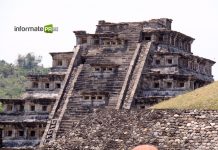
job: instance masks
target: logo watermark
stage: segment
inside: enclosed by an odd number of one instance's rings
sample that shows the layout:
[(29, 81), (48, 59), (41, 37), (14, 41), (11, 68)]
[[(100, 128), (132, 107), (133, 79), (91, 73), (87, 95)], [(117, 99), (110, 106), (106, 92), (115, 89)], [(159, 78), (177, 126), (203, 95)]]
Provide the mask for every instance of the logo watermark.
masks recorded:
[(54, 27), (53, 24), (47, 24), (49, 25), (45, 25), (44, 27), (39, 26), (31, 27), (15, 26), (14, 27), (14, 31), (23, 32), (33, 32), (31, 31), (35, 32), (39, 32), (50, 33), (56, 32), (58, 31), (58, 27)]

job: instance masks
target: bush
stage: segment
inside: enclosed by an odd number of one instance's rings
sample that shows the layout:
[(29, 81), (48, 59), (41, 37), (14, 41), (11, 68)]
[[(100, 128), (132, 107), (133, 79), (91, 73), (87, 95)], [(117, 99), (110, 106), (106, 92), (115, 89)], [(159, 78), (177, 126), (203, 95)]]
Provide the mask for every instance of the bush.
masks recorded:
[(25, 90), (25, 86), (26, 78), (25, 76), (29, 74), (47, 74), (49, 71), (49, 69), (39, 65), (40, 61), (41, 63), (41, 58), (40, 56), (36, 56), (32, 53), (28, 53), (28, 54), (23, 56), (21, 55), (18, 56), (17, 63), (16, 65), (7, 63), (6, 61), (2, 60), (0, 60), (0, 98), (20, 98), (20, 97)]

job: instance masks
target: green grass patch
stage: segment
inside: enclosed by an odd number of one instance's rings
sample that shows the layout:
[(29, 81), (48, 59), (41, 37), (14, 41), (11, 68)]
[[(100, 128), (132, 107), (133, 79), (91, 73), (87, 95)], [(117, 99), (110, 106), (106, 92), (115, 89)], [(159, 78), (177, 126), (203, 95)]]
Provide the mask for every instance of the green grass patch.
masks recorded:
[(0, 112), (2, 112), (3, 111), (2, 104), (1, 102), (0, 104)]
[(151, 109), (197, 109), (214, 110), (218, 110), (218, 81), (216, 81), (216, 82), (195, 90), (191, 92), (189, 92), (185, 94), (180, 95), (176, 97), (159, 103), (151, 107)]
[(20, 98), (21, 96), (25, 90), (26, 75), (31, 74), (46, 74), (50, 71), (48, 70), (50, 69), (44, 68), (41, 66), (36, 66), (32, 68), (26, 68), (20, 67), (16, 65), (10, 64), (4, 61), (5, 60), (0, 60), (0, 98)]

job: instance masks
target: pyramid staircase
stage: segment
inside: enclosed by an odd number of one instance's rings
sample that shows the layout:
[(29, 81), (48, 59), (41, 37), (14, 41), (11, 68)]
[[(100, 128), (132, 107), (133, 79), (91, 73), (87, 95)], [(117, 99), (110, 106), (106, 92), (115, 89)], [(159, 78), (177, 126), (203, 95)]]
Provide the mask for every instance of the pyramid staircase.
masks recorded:
[(48, 120), (46, 128), (40, 143), (40, 147), (44, 145), (44, 144), (54, 140), (55, 138), (64, 113), (66, 109), (66, 107), (69, 101), (69, 99), (73, 90), (75, 82), (76, 82), (77, 78), (81, 71), (82, 67), (82, 65), (79, 65), (78, 67), (78, 60), (80, 56), (80, 46), (77, 46), (74, 50), (74, 54), (69, 65), (63, 84), (63, 85), (59, 93), (59, 96), (56, 101), (49, 116), (49, 120)]
[[(106, 93), (108, 95), (108, 102), (105, 107), (110, 108), (114, 108), (121, 109), (124, 102), (126, 108), (132, 105), (131, 104), (138, 85), (139, 84), (140, 76), (146, 61), (146, 58), (150, 48), (150, 44), (144, 44), (139, 43), (140, 34), (142, 27), (137, 24), (130, 24), (128, 29), (119, 33), (124, 35), (128, 41), (128, 46), (122, 49), (113, 50), (109, 51), (103, 48), (98, 48), (96, 55), (85, 55), (85, 60), (84, 64), (78, 64), (78, 57), (85, 52), (80, 50), (79, 46), (76, 47), (74, 54), (65, 77), (64, 84), (63, 88), (60, 91), (60, 95), (54, 105), (52, 111), (49, 116), (49, 120), (46, 127), (44, 134), (41, 141), (40, 146), (42, 146), (50, 141), (54, 141), (56, 137), (60, 137), (63, 135), (79, 122), (83, 118), (93, 111), (93, 107), (82, 104), (84, 102), (82, 93), (85, 92), (95, 93), (100, 92)], [(111, 74), (108, 76), (96, 76), (93, 72), (93, 64), (102, 65), (116, 66), (117, 68), (116, 72)]]
[[(85, 62), (74, 86), (74, 90), (71, 94), (68, 104), (65, 110), (65, 112), (62, 118), (59, 129), (57, 133), (57, 137), (61, 137), (62, 136), (74, 126), (83, 118), (84, 118), (90, 113), (94, 110), (92, 106), (83, 105), (83, 101), (84, 102), (82, 93), (85, 92), (101, 92), (110, 94), (109, 98), (108, 103), (106, 107), (109, 108), (115, 108), (117, 101), (116, 97), (119, 93), (125, 78), (126, 72), (126, 67), (127, 69), (132, 58), (132, 53), (134, 52), (122, 52), (118, 50), (118, 51), (105, 52), (103, 51), (99, 54), (96, 55), (92, 57), (88, 57)], [(110, 64), (115, 65), (115, 62), (110, 61), (112, 58), (116, 60), (117, 59), (122, 58), (122, 64), (120, 64), (119, 69), (116, 74), (112, 74), (111, 76), (105, 77), (96, 78), (92, 71), (93, 69), (91, 65), (92, 64), (97, 62), (99, 64)]]
[(147, 57), (149, 52), (151, 48), (152, 43), (150, 42), (146, 43), (139, 43), (137, 46), (137, 48), (134, 54), (127, 72), (123, 86), (119, 96), (118, 101), (116, 108), (119, 109), (121, 108), (130, 109), (131, 106), (134, 100), (134, 97), (136, 93), (137, 88), (140, 82), (141, 76), (141, 75), (146, 64)]

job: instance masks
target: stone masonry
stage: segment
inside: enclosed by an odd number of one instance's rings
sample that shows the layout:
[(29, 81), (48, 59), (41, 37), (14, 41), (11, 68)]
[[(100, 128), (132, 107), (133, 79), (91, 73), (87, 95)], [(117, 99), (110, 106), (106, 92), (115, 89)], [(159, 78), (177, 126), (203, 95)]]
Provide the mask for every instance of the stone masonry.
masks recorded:
[(95, 108), (118, 109), (147, 108), (152, 105), (161, 101), (200, 87), (213, 82), (213, 77), (211, 71), (211, 67), (215, 62), (204, 58), (193, 55), (191, 51), (191, 45), (194, 39), (179, 32), (171, 30), (172, 19), (163, 18), (140, 22), (111, 23), (104, 21), (99, 21), (95, 34), (90, 34), (85, 31), (74, 31), (77, 43), (73, 57), (68, 68), (67, 74), (63, 84), (63, 88), (62, 93), (57, 100), (49, 117), (50, 118), (40, 144), (40, 146), (55, 140), (57, 136), (61, 137), (82, 119), (92, 113)]
[(101, 109), (81, 121), (76, 125), (72, 127), (70, 131), (60, 138), (46, 146), (44, 149), (57, 150), (71, 150), (69, 149), (78, 150), (132, 150), (135, 146), (143, 144), (151, 144), (156, 146), (160, 150), (218, 150), (218, 111), (189, 110), (116, 110), (109, 110)]
[(73, 52), (63, 52), (59, 53), (50, 53), (52, 57), (53, 61), (53, 65), (48, 74), (31, 74), (27, 75), (26, 90), (21, 99), (0, 99), (3, 106), (3, 112), (0, 113), (0, 147), (4, 147), (4, 149), (20, 148), (22, 147), (26, 149), (38, 145), (44, 132), (45, 128), (47, 124), (48, 117), (52, 109), (57, 97), (60, 90), (62, 86), (69, 63), (73, 55)]
[[(73, 52), (68, 52), (50, 53), (53, 60), (51, 71), (47, 74), (41, 75), (31, 75), (27, 76), (28, 79), (26, 91), (22, 99), (16, 100), (8, 100), (0, 99), (3, 103), (4, 107), (4, 112), (0, 114), (1, 116), (0, 120), (1, 124), (0, 128), (3, 133), (3, 146), (9, 147), (18, 146), (42, 146), (53, 141), (58, 137), (63, 136), (83, 119), (92, 114), (95, 109), (145, 109), (156, 103), (175, 96), (198, 88), (213, 82), (212, 67), (215, 62), (208, 59), (193, 55), (191, 49), (191, 45), (194, 40), (193, 38), (184, 34), (171, 29), (172, 19), (162, 18), (147, 21), (137, 22), (127, 22), (115, 23), (107, 22), (103, 20), (99, 21), (95, 33), (91, 34), (84, 31), (74, 31), (76, 38), (76, 45)], [(23, 118), (19, 121), (13, 118), (15, 116)], [(13, 119), (11, 120), (6, 117), (10, 115)], [(12, 122), (17, 125), (12, 126)], [(24, 116), (30, 119), (26, 120)]]

